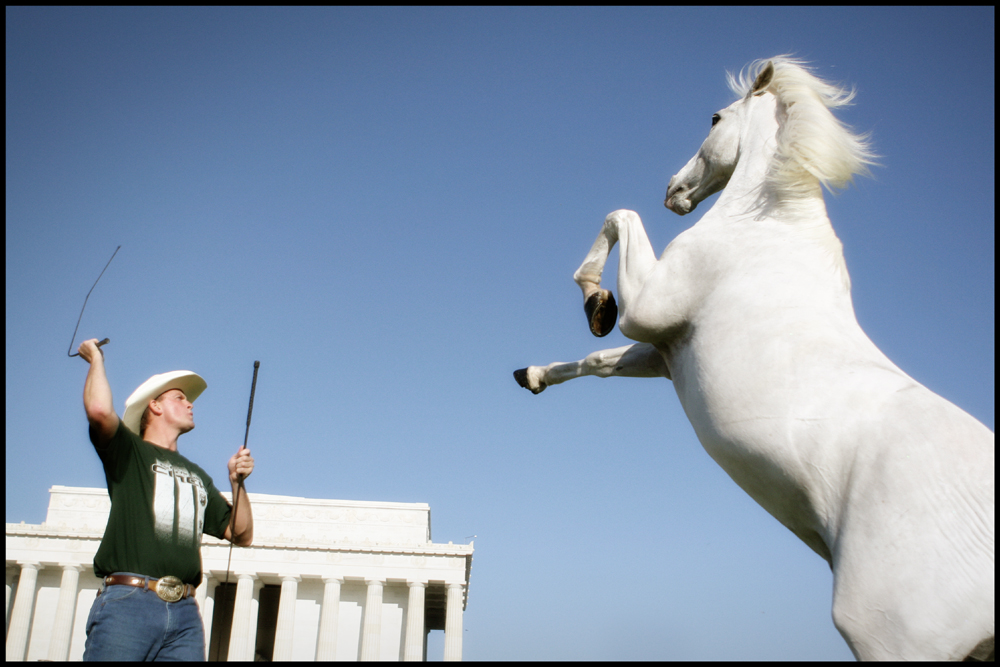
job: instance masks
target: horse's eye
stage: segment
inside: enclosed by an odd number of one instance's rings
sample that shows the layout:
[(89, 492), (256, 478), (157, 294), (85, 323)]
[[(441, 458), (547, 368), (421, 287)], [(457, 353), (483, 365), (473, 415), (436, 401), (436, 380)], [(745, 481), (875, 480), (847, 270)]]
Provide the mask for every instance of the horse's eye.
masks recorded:
[(721, 119), (721, 117), (717, 114), (713, 114), (712, 119), (712, 126), (714, 127)]

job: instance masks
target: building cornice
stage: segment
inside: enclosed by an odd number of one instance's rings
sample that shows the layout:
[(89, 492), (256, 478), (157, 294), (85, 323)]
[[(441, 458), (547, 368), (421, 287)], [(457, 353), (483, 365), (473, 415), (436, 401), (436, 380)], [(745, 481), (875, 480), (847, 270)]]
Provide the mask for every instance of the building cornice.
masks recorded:
[[(263, 550), (268, 549), (302, 551), (328, 551), (382, 554), (461, 556), (466, 555), (471, 556), (473, 552), (473, 545), (437, 544), (431, 543), (424, 545), (358, 544), (304, 544), (288, 541), (258, 540), (252, 545), (241, 549)], [(6, 533), (7, 537), (27, 537), (55, 539), (102, 540), (103, 533), (52, 529), (42, 524), (22, 524), (6, 523)], [(204, 535), (202, 541), (202, 547), (229, 547), (227, 541)]]

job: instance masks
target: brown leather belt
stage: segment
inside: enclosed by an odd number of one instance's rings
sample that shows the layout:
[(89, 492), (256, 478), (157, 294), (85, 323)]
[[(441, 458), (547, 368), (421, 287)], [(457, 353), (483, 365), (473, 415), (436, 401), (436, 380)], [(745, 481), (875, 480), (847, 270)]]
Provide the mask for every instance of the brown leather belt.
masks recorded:
[(167, 602), (174, 602), (195, 595), (195, 587), (189, 584), (184, 584), (179, 578), (172, 576), (167, 576), (157, 579), (146, 577), (123, 575), (109, 575), (104, 578), (105, 585), (127, 585), (153, 591), (163, 600)]

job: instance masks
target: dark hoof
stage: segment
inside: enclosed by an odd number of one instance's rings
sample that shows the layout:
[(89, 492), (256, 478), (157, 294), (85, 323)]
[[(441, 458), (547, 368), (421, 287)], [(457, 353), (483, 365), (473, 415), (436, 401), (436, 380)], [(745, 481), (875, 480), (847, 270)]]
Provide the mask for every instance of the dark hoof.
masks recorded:
[(589, 297), (585, 303), (585, 311), (591, 332), (598, 337), (604, 337), (612, 331), (615, 325), (618, 313), (617, 305), (612, 293), (608, 290), (600, 290)]
[(524, 367), (523, 369), (519, 369), (513, 372), (514, 377), (520, 386), (529, 390), (534, 394), (541, 393), (547, 386), (543, 383), (537, 388), (532, 388), (529, 382), (527, 373), (528, 369)]

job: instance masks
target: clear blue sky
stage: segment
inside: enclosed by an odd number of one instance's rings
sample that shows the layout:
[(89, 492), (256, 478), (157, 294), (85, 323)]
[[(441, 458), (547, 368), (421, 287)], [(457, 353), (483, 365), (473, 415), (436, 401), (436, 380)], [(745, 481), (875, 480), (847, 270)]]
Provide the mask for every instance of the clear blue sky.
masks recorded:
[(586, 329), (579, 290), (571, 278), (609, 212), (623, 207), (638, 211), (658, 252), (712, 204), (683, 220), (661, 206), (668, 179), (693, 155), (709, 130), (711, 113), (733, 101), (724, 76), (756, 58), (791, 52), (814, 63), (820, 76), (858, 86), (857, 104), (840, 116), (860, 131), (872, 131), (882, 167), (827, 204), (843, 243), (859, 321), (877, 345), (912, 376), (994, 428), (994, 8), (170, 9), (6, 8), (6, 521), (42, 522), (51, 485), (103, 486), (105, 477), (89, 442), (81, 400), (86, 364), (65, 354), (83, 298), (117, 244), (123, 247), (91, 297), (77, 338), (110, 336), (106, 363), (119, 412), (133, 388), (154, 373), (190, 368), (209, 382), (195, 409), (197, 429), (180, 440), (180, 450), (221, 480), (226, 459), (242, 444), (253, 360), (261, 361), (249, 444), (258, 463), (249, 490), (309, 497), (430, 503), (437, 543), (478, 535), (464, 635), (466, 659), (850, 659), (830, 617), (831, 577), (826, 564), (742, 492), (700, 447), (668, 380), (584, 378), (534, 396), (514, 384), (511, 371), (628, 343), (619, 330), (598, 341)]

